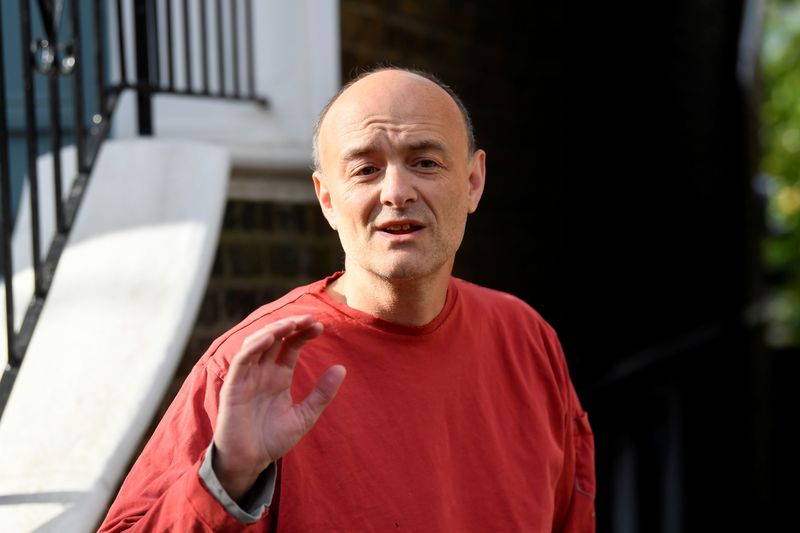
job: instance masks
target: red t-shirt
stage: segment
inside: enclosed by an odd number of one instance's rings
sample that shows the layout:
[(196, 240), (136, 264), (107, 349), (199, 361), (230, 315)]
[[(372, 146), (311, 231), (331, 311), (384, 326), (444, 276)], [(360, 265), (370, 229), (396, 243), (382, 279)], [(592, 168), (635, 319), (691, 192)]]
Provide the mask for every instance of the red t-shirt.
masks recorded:
[[(491, 531), (594, 531), (594, 474), (592, 434), (569, 379), (566, 364), (555, 333), (534, 310), (517, 298), (452, 278), (444, 309), (431, 323), (420, 327), (403, 326), (381, 320), (338, 303), (323, 290), (333, 277), (301, 288), (261, 308), (216, 341), (197, 364), (124, 483), (100, 531), (118, 531), (134, 525), (143, 531), (238, 530), (295, 532), (340, 531), (486, 532)], [(230, 361), (245, 338), (268, 323), (288, 315), (312, 313), (325, 325), (324, 335), (304, 347), (293, 381), (293, 397), (303, 399), (324, 369), (337, 362), (345, 365), (349, 373), (337, 396), (307, 436), (278, 462), (278, 481), (272, 505), (259, 522), (246, 526), (225, 511), (198, 477), (199, 464), (212, 439), (220, 389)]]

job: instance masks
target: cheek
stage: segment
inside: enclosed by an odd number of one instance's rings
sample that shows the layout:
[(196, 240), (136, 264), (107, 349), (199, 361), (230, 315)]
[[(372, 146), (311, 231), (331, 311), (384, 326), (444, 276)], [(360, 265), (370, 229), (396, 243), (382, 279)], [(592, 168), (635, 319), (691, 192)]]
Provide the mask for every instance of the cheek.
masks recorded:
[(340, 199), (340, 209), (344, 217), (347, 218), (348, 223), (357, 226), (361, 226), (373, 220), (380, 211), (380, 203), (375, 200), (379, 197), (368, 187), (361, 187), (345, 192)]
[(440, 222), (448, 227), (448, 229), (457, 228), (463, 225), (469, 212), (469, 198), (464, 194), (463, 190), (457, 190), (451, 189), (445, 193), (440, 195), (437, 203), (438, 207), (437, 214)]

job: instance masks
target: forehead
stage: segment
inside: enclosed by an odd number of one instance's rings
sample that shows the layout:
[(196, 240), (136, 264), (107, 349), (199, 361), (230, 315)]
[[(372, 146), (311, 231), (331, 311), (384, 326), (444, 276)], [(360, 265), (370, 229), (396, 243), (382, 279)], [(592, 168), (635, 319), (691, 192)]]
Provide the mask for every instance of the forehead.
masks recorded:
[(348, 88), (331, 107), (320, 128), (320, 148), (323, 159), (352, 149), (352, 145), (371, 143), (383, 139), (396, 143), (418, 144), (426, 140), (434, 141), (453, 151), (460, 150), (467, 151), (466, 125), (459, 109), (447, 92), (429, 80), (410, 73), (394, 71), (371, 74)]

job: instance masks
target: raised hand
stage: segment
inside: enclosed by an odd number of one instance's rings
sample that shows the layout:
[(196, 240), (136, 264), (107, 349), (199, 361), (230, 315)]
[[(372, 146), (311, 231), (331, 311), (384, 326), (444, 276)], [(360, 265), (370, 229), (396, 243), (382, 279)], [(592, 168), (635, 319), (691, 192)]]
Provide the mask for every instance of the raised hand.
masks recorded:
[(331, 366), (319, 377), (315, 387), (304, 400), (296, 404), (292, 401), (290, 390), (295, 367), (302, 346), (322, 333), (322, 324), (309, 315), (286, 318), (266, 326), (246, 339), (240, 351), (234, 357), (220, 393), (220, 404), (214, 439), (216, 451), (213, 468), (223, 487), (234, 500), (241, 498), (253, 484), (260, 473), (270, 464), (290, 450), (311, 428), (338, 390), (345, 376), (345, 368), (340, 365)]

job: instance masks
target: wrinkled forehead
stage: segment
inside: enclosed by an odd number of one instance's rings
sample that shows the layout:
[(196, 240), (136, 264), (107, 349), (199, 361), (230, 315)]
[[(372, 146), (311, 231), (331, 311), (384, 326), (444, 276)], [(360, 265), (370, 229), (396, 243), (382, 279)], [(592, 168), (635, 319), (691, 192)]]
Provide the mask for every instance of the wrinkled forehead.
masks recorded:
[(323, 158), (333, 150), (340, 148), (343, 141), (369, 135), (377, 131), (399, 134), (405, 132), (422, 134), (426, 132), (438, 136), (454, 150), (468, 151), (466, 125), (459, 109), (448, 93), (431, 81), (411, 73), (390, 71), (376, 73), (366, 77), (347, 89), (332, 105), (320, 127), (320, 147)]

